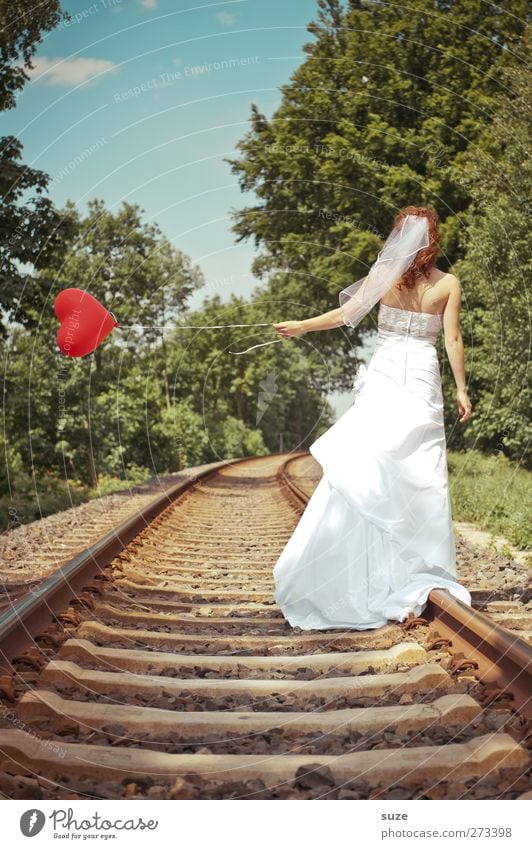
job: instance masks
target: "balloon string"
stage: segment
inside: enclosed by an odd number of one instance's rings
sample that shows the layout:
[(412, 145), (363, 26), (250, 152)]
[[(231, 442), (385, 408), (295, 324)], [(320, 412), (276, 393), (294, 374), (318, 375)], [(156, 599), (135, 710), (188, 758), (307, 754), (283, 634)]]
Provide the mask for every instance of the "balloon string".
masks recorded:
[[(173, 329), (219, 329), (232, 328), (255, 327), (272, 327), (273, 323), (255, 323), (251, 324), (232, 324), (210, 325), (176, 325)], [(282, 339), (277, 339), (272, 341), (253, 345), (242, 351), (228, 351), (228, 353), (236, 355), (245, 354), (254, 349), (277, 343), (283, 341)], [(135, 328), (142, 329), (166, 329), (166, 325), (125, 325), (117, 324), (118, 328), (127, 329), (131, 329)]]
[[(250, 327), (262, 327), (273, 326), (273, 323), (266, 323), (240, 324), (201, 325), (177, 325), (171, 328), (172, 330), (185, 329), (216, 329)], [(165, 329), (168, 325), (140, 325), (136, 324), (128, 325), (119, 324), (118, 327), (124, 329), (131, 329), (135, 328), (142, 329)]]
[(232, 351), (228, 351), (228, 353), (233, 354), (244, 354), (256, 348), (278, 343), (284, 340), (280, 339), (277, 339), (272, 341), (271, 341), (254, 345), (242, 351), (236, 352)]

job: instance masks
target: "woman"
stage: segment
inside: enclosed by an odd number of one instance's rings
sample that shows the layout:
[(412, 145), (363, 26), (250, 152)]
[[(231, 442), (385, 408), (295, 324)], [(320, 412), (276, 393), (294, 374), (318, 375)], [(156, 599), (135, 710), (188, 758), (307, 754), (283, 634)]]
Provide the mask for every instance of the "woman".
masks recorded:
[(347, 412), (309, 447), (324, 473), (296, 528), (274, 567), (275, 597), (290, 625), (306, 629), (346, 628), (363, 629), (382, 627), (389, 620), (403, 621), (410, 615), (421, 615), (431, 588), (442, 587), (467, 604), (472, 604), (469, 592), (456, 581), (455, 542), (451, 515), (440, 373), (435, 343), (443, 326), (446, 350), (457, 387), (457, 404), (462, 424), (473, 412), (466, 387), (460, 320), (461, 289), (458, 278), (435, 267), (439, 238), (438, 214), (432, 207), (407, 207), (397, 214), (385, 248), (367, 276), (340, 293), (340, 307), (317, 317), (274, 325), (283, 338), (355, 324), (380, 300), (377, 344), (368, 367), (360, 365), (354, 386), (354, 402)]

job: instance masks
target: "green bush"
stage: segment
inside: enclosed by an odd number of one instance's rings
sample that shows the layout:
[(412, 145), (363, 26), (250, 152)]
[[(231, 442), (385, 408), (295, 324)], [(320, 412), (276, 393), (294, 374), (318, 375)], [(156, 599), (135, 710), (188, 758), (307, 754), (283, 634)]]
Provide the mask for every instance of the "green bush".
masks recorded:
[(124, 477), (119, 477), (111, 475), (100, 475), (98, 478), (98, 485), (90, 490), (89, 498), (93, 499), (125, 490), (137, 484), (142, 483), (154, 477), (152, 470), (144, 467), (140, 467), (132, 465), (127, 467), (124, 473)]
[(17, 479), (18, 487), (13, 489), (12, 497), (6, 494), (0, 497), (0, 529), (4, 531), (25, 524), (70, 508), (88, 500), (89, 496), (89, 488), (77, 480), (65, 480), (52, 473), (41, 473), (37, 482), (32, 482), (30, 477), (26, 476), (24, 481)]
[(19, 474), (13, 482), (15, 486), (12, 497), (6, 494), (0, 497), (0, 531), (10, 530), (33, 521), (68, 509), (95, 498), (118, 492), (153, 478), (153, 472), (147, 468), (133, 466), (127, 468), (124, 479), (107, 475), (100, 475), (97, 487), (91, 489), (86, 485), (76, 480), (66, 480), (53, 473), (41, 473), (35, 484), (28, 475), (22, 477)]

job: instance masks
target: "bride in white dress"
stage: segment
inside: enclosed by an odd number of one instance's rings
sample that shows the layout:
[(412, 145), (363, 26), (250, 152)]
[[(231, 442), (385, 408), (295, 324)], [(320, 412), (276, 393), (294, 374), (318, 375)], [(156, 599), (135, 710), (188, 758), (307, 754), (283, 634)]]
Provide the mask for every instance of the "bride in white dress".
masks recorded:
[[(432, 207), (406, 207), (395, 218), (394, 229), (406, 221), (421, 223), (411, 216), (424, 216), (428, 245), (408, 260), (406, 270), (380, 298), (377, 345), (368, 366), (360, 365), (354, 383), (354, 402), (347, 412), (309, 447), (310, 452), (323, 468), (323, 475), (293, 533), (274, 567), (275, 599), (290, 624), (305, 629), (351, 628), (360, 630), (381, 627), (390, 620), (403, 621), (410, 615), (421, 615), (431, 589), (442, 587), (467, 604), (471, 604), (470, 592), (456, 581), (456, 553), (450, 503), (440, 370), (435, 344), (443, 328), (446, 350), (457, 387), (457, 404), (461, 422), (468, 421), (472, 410), (466, 387), (460, 320), (461, 289), (457, 278), (434, 267), (439, 238), (438, 215)], [(274, 325), (279, 334), (286, 338), (348, 324), (345, 299), (343, 307), (303, 321), (287, 321)]]

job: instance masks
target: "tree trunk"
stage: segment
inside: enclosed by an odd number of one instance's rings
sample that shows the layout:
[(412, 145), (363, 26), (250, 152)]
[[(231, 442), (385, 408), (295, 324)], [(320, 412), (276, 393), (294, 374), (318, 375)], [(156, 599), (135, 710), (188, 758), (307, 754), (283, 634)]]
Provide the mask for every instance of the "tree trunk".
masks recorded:
[(161, 347), (163, 359), (163, 376), (165, 393), (166, 405), (168, 411), (171, 407), (170, 390), (168, 376), (167, 366), (166, 347), (163, 334)]
[(84, 428), (87, 432), (87, 448), (88, 468), (89, 478), (91, 482), (91, 485), (94, 489), (98, 484), (98, 478), (92, 447), (90, 438), (89, 423), (87, 419), (84, 419)]

